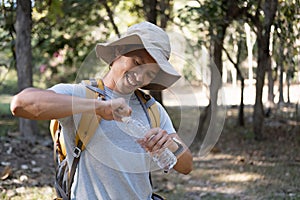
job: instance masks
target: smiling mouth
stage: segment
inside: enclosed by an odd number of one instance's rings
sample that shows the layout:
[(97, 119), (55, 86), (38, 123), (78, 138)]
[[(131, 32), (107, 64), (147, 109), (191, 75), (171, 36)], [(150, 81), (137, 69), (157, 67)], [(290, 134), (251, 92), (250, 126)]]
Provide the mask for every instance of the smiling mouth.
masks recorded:
[(134, 74), (131, 74), (127, 73), (126, 75), (126, 79), (130, 86), (134, 87), (138, 86), (138, 85), (134, 77)]

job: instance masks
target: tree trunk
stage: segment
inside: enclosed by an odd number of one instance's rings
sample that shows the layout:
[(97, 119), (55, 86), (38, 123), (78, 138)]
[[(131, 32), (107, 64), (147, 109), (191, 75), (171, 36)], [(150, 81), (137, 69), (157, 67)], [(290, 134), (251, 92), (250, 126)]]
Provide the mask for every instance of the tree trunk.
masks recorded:
[(253, 118), (253, 122), (254, 122), (253, 126), (255, 137), (258, 141), (262, 139), (262, 132), (264, 120), (264, 113), (263, 109), (262, 96), (264, 83), (265, 73), (265, 69), (267, 57), (264, 53), (264, 49), (266, 45), (262, 37), (258, 37), (258, 63), (256, 75), (256, 93), (254, 109)]
[(235, 63), (226, 49), (224, 47), (223, 49), (231, 63), (233, 64), (236, 70), (237, 76), (241, 81), (241, 96), (239, 109), (238, 116), (238, 125), (240, 126), (244, 126), (244, 93), (245, 80), (241, 71), (239, 68), (241, 58), (242, 48), (242, 39), (240, 38), (238, 42), (237, 48), (235, 50), (237, 53), (236, 57), (236, 61)]
[(292, 102), (290, 100), (290, 88), (291, 78), (292, 80), (291, 73), (293, 72), (288, 71), (287, 76), (287, 103), (288, 103)]
[(171, 14), (173, 6), (173, 0), (160, 0), (159, 6), (160, 8), (160, 12), (161, 12), (159, 16), (160, 16), (160, 25), (162, 28), (166, 28), (167, 26), (167, 22), (171, 20), (172, 20), (170, 16), (171, 16)]
[(143, 0), (143, 6), (146, 19), (148, 21), (152, 23), (157, 24), (157, 10), (156, 8), (157, 4), (157, 0)]
[(253, 81), (253, 52), (254, 41), (255, 41), (251, 33), (251, 31), (250, 27), (246, 22), (245, 24), (246, 40), (247, 49), (248, 57), (248, 78), (250, 87), (252, 87)]
[(268, 81), (268, 102), (266, 106), (267, 111), (265, 112), (265, 116), (268, 117), (271, 115), (272, 110), (274, 107), (274, 79), (272, 73), (273, 73), (271, 61), (271, 60), (270, 56), (268, 62), (270, 63), (266, 66), (270, 67), (267, 69)]
[[(28, 87), (32, 87), (32, 64), (31, 41), (31, 28), (32, 24), (31, 13), (31, 0), (18, 0), (17, 3), (16, 31), (16, 61), (18, 81), (18, 87), (20, 91)], [(35, 137), (33, 137), (37, 130), (37, 126), (35, 121), (19, 118), (19, 127), (21, 134), (25, 140), (29, 141), (33, 141)]]
[[(216, 119), (216, 110), (217, 106), (218, 92), (221, 86), (222, 82), (221, 78), (222, 74), (222, 57), (223, 43), (227, 26), (226, 25), (218, 27), (218, 32), (214, 36), (211, 29), (211, 42), (210, 55), (212, 55), (212, 59), (210, 64), (211, 70), (211, 76), (210, 95), (210, 99), (209, 104), (201, 114), (199, 123), (197, 133), (192, 145), (194, 150), (197, 151), (201, 150), (201, 146), (210, 126), (213, 122), (212, 123), (212, 119)], [(204, 152), (199, 152), (200, 155)], [(220, 77), (220, 81), (219, 79), (215, 77)]]
[(283, 88), (283, 76), (284, 72), (283, 61), (283, 55), (284, 57), (283, 53), (284, 53), (283, 49), (284, 41), (283, 37), (280, 37), (279, 50), (278, 54), (279, 53), (277, 65), (279, 69), (279, 100), (278, 104), (284, 103)]
[(262, 140), (263, 136), (262, 134), (263, 130), (264, 119), (264, 115), (262, 99), (263, 90), (265, 74), (266, 70), (270, 68), (270, 54), (269, 50), (270, 38), (270, 34), (271, 26), (274, 20), (275, 14), (277, 10), (277, 6), (278, 0), (272, 0), (268, 1), (264, 1), (264, 5), (257, 5), (263, 7), (265, 16), (262, 21), (258, 21), (261, 16), (256, 16), (257, 19), (255, 23), (257, 30), (258, 57), (258, 63), (256, 75), (257, 75), (256, 82), (256, 93), (254, 109), (253, 116), (253, 129), (256, 140)]
[(241, 96), (239, 110), (238, 117), (238, 121), (240, 126), (244, 126), (245, 122), (244, 124), (244, 93), (243, 95), (244, 89), (244, 81), (245, 83), (243, 76), (241, 79)]
[(244, 126), (244, 94), (245, 80), (241, 71), (239, 67), (241, 58), (242, 48), (242, 39), (240, 38), (238, 45), (237, 61), (235, 65), (234, 65), (237, 71), (237, 74), (239, 78), (241, 81), (241, 96), (239, 110), (238, 114), (238, 118), (239, 126)]
[[(272, 107), (273, 107), (274, 101), (274, 83), (273, 72), (272, 67), (271, 65), (273, 64), (271, 64), (267, 65), (271, 68), (268, 69), (268, 100), (271, 106)], [(271, 62), (270, 59), (269, 62)]]
[(279, 102), (278, 102), (279, 104), (284, 103), (283, 88), (284, 87), (283, 83), (283, 79), (284, 71), (282, 63), (281, 65), (278, 65), (279, 69)]

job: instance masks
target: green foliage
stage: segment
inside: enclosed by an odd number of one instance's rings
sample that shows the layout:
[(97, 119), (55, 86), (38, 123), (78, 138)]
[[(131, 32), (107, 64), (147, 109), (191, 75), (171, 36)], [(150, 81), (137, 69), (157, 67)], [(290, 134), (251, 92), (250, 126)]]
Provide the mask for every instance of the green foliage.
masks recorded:
[(0, 77), (1, 81), (0, 86), (0, 94), (13, 94), (17, 93), (18, 89), (17, 78), (16, 71), (8, 69), (5, 68), (0, 66)]
[(233, 1), (215, 1), (205, 0), (203, 1), (198, 1), (199, 5), (195, 6), (196, 5), (187, 5), (183, 8), (179, 10), (178, 18), (181, 20), (182, 26), (188, 26), (190, 31), (206, 33), (203, 35), (199, 35), (199, 42), (207, 47), (209, 46), (210, 42), (207, 38), (212, 37), (221, 37), (219, 29), (223, 26), (227, 26), (234, 20), (243, 20), (245, 16), (241, 15), (242, 10), (247, 5), (245, 1), (240, 0), (232, 2)]
[(15, 80), (10, 80), (8, 79), (0, 85), (0, 93), (3, 94), (14, 94), (18, 92), (17, 81)]
[[(15, 62), (14, 55), (12, 50), (14, 50), (15, 38), (15, 32), (14, 25), (16, 17), (16, 10), (15, 3), (12, 1), (7, 1), (5, 2), (1, 1), (0, 4), (0, 67), (4, 67), (8, 69), (16, 68), (15, 67)], [(0, 81), (3, 81), (3, 71), (1, 71), (0, 77)]]
[[(105, 42), (109, 36), (114, 35), (112, 24), (109, 18), (103, 2), (96, 0), (57, 0), (47, 1), (37, 0), (33, 2), (32, 16), (33, 18), (32, 35), (33, 57), (33, 68), (35, 84), (49, 86), (61, 81), (73, 81), (78, 69), (83, 61), (91, 51), (97, 42)], [(223, 25), (232, 24), (233, 20), (232, 14), (241, 9), (247, 9), (247, 13), (254, 16), (258, 8), (257, 1), (248, 0), (226, 1), (218, 1), (204, 0), (191, 3), (183, 3), (183, 8), (174, 14), (178, 20), (175, 23), (187, 30), (192, 34), (187, 36), (196, 48), (203, 45), (209, 49), (210, 43), (212, 38), (220, 36), (218, 28)], [(299, 47), (294, 47), (295, 40), (299, 37), (299, 12), (299, 0), (293, 1), (280, 1), (280, 10), (277, 17), (276, 30), (281, 30), (279, 37), (286, 37), (285, 66), (297, 66), (298, 61), (295, 55), (299, 55)], [(13, 52), (15, 41), (15, 35), (14, 26), (16, 11), (16, 1), (0, 1), (0, 56), (1, 60), (0, 64), (10, 69), (14, 69), (15, 65)], [(112, 0), (104, 1), (112, 11), (116, 20), (118, 28), (126, 27), (145, 18), (145, 11), (143, 5), (146, 1), (140, 0), (136, 1), (128, 0), (122, 1)], [(235, 18), (237, 22), (233, 26), (236, 32), (241, 33), (239, 29), (246, 20), (246, 15), (241, 15)], [(229, 33), (225, 33), (230, 38), (226, 47), (233, 54), (235, 53), (229, 45), (238, 40)], [(194, 71), (187, 66), (184, 72), (187, 79), (194, 79)], [(241, 54), (242, 60), (247, 55), (244, 49)], [(295, 67), (288, 72), (296, 72)], [(275, 42), (274, 49), (278, 49)], [(171, 4), (175, 2), (171, 0)]]
[[(69, 81), (73, 81), (76, 76), (76, 70), (84, 59), (94, 47), (97, 42), (103, 42), (111, 35), (112, 26), (107, 17), (107, 12), (102, 2), (95, 0), (58, 0), (46, 1), (38, 0), (33, 2), (32, 17), (32, 37), (33, 69), (36, 84), (51, 82), (50, 85), (62, 80)], [(1, 66), (4, 66), (13, 68), (15, 63), (10, 61), (15, 60), (14, 54), (15, 34), (14, 28), (16, 9), (16, 1), (9, 1), (5, 3), (2, 1), (0, 9), (0, 16), (1, 20), (0, 27), (0, 56), (7, 59), (0, 62)], [(115, 0), (105, 2), (113, 9), (119, 2)]]
[[(61, 1), (57, 0), (52, 2), (49, 6), (47, 2), (42, 1), (36, 2), (36, 9), (33, 13), (35, 26), (33, 26), (33, 46), (35, 46), (33, 53), (35, 60), (35, 66), (34, 70), (36, 74), (41, 74), (37, 77), (43, 77), (43, 79), (36, 79), (44, 82), (49, 82), (50, 85), (62, 81), (66, 82), (74, 81), (76, 74), (76, 70), (87, 55), (94, 47), (97, 42), (100, 42), (106, 39), (110, 33), (110, 31), (107, 27), (106, 12), (101, 4), (97, 1), (81, 1), (71, 0)], [(97, 30), (99, 33), (95, 33), (95, 29), (101, 27), (101, 31)]]
[(64, 13), (62, 9), (63, 3), (63, 1), (61, 0), (52, 0), (49, 8), (49, 19), (52, 19), (54, 22), (56, 18), (58, 15), (61, 19), (64, 15)]
[(278, 61), (282, 57), (284, 58), (283, 62), (283, 66), (284, 70), (288, 73), (289, 77), (294, 77), (294, 75), (297, 70), (296, 63), (298, 62), (297, 57), (300, 53), (300, 49), (299, 44), (297, 47), (297, 41), (300, 36), (299, 28), (300, 20), (300, 10), (299, 6), (300, 0), (294, 1), (280, 1), (278, 10), (274, 25), (274, 51), (273, 49), (274, 58)]
[(145, 16), (143, 10), (143, 2), (140, 0), (134, 1), (128, 0), (124, 0), (126, 1), (119, 2), (123, 4), (124, 9), (128, 10), (133, 16), (137, 16), (137, 17), (142, 19), (146, 17)]

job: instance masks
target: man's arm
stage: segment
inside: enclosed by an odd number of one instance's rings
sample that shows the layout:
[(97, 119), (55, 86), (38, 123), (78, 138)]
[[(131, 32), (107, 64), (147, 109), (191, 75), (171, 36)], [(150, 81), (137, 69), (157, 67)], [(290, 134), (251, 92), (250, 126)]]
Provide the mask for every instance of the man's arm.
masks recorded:
[(53, 91), (34, 88), (27, 88), (22, 91), (18, 94), (14, 96), (11, 102), (11, 111), (14, 116), (26, 118), (36, 120), (46, 120), (63, 118), (75, 114), (87, 112), (96, 112), (96, 114), (107, 120), (120, 120), (121, 116), (127, 116), (131, 114), (131, 108), (126, 104), (125, 100), (121, 98), (108, 101), (102, 101), (95, 99), (89, 99), (56, 93)]

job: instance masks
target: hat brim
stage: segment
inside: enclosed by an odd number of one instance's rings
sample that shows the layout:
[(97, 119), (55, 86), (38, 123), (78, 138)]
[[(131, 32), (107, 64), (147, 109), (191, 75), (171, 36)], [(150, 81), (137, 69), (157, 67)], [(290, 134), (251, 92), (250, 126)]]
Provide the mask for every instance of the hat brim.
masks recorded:
[(161, 54), (159, 50), (152, 45), (146, 41), (142, 41), (141, 37), (137, 33), (132, 35), (128, 35), (110, 43), (100, 43), (96, 45), (96, 54), (98, 58), (104, 60), (106, 63), (111, 64), (117, 56), (116, 53), (116, 48), (119, 46), (123, 46), (127, 47), (120, 53), (125, 54), (129, 52), (140, 49), (144, 49), (149, 53), (159, 66), (161, 70), (154, 79), (153, 79), (151, 83), (143, 87), (143, 89), (152, 90), (163, 90), (169, 87), (174, 83), (181, 77), (178, 73), (169, 62), (165, 56)]

